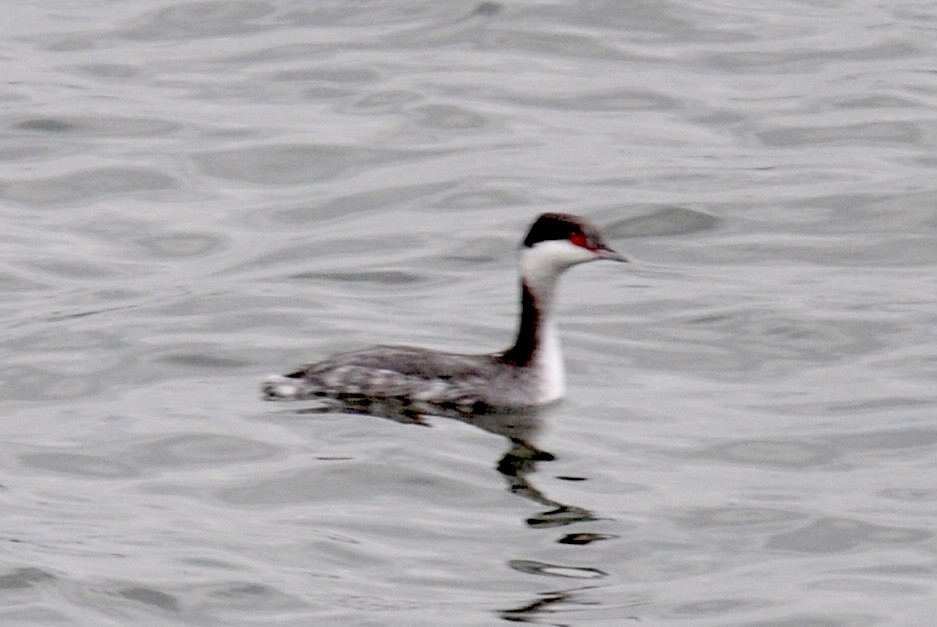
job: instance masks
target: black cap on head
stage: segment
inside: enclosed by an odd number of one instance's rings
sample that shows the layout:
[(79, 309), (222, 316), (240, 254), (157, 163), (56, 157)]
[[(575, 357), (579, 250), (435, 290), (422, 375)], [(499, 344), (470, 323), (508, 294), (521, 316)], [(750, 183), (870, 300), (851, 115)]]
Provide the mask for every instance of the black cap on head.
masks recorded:
[(542, 241), (555, 240), (568, 240), (573, 234), (582, 232), (582, 222), (580, 218), (568, 214), (546, 213), (539, 216), (532, 226), (523, 243), (524, 247), (530, 247)]
[(606, 247), (598, 230), (580, 217), (568, 214), (552, 213), (546, 213), (539, 216), (532, 226), (523, 243), (523, 247), (531, 247), (540, 242), (552, 240), (569, 240), (575, 235), (581, 235), (587, 248), (597, 249)]

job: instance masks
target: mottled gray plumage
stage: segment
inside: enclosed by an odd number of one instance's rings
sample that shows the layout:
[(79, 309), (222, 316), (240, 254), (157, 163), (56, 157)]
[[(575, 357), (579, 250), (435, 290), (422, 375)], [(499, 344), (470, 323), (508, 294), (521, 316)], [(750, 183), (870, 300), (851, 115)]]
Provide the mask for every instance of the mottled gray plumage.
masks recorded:
[(538, 402), (536, 387), (530, 384), (537, 378), (535, 368), (514, 366), (501, 360), (499, 355), (446, 353), (415, 347), (382, 345), (351, 352), (338, 354), (281, 377), (273, 377), (265, 383), (265, 393), (275, 395), (276, 387), (298, 387), (290, 398), (335, 398), (341, 400), (376, 399), (395, 399), (409, 404), (434, 405), (461, 410), (508, 406), (513, 407), (533, 405)]

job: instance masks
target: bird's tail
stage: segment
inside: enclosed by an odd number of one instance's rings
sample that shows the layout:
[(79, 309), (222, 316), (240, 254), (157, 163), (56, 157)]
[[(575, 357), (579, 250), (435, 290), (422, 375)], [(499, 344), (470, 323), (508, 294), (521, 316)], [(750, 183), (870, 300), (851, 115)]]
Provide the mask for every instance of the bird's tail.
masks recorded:
[(272, 375), (265, 379), (262, 386), (262, 393), (264, 400), (280, 401), (295, 400), (303, 398), (303, 392), (301, 384), (297, 379), (279, 375)]

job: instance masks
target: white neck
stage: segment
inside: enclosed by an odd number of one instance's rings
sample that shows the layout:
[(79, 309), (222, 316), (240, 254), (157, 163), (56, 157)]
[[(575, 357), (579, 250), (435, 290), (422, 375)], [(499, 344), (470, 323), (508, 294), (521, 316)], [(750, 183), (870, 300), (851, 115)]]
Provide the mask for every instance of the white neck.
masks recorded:
[(522, 282), (522, 296), (521, 319), (515, 345), (502, 355), (502, 359), (513, 364), (535, 369), (538, 382), (538, 402), (548, 402), (561, 398), (565, 392), (565, 377), (559, 337), (552, 310), (554, 295), (558, 279), (562, 272), (571, 266), (594, 258), (591, 253), (564, 240), (549, 240), (521, 250), (520, 271)]
[(549, 402), (562, 398), (565, 394), (565, 370), (558, 330), (553, 317), (548, 315), (546, 319), (542, 321), (542, 330), (540, 338), (540, 346), (535, 357), (534, 366), (538, 371), (540, 402)]

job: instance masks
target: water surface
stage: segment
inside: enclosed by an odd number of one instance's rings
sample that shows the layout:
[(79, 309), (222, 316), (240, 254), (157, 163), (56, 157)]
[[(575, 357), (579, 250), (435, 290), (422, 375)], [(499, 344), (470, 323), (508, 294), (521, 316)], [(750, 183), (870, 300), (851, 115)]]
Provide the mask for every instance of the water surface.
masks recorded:
[[(937, 10), (932, 4), (616, 2), (143, 2), (7, 6), (0, 157), (0, 396), (2, 400), (0, 618), (6, 624), (488, 625), (511, 622), (558, 625), (928, 625), (935, 610), (937, 483), (935, 296), (937, 257), (934, 42)], [(258, 400), (261, 377), (325, 354), (376, 342), (419, 343), (450, 350), (496, 350), (509, 343), (516, 313), (515, 248), (532, 218), (544, 210), (591, 216), (637, 265), (591, 264), (566, 276), (559, 299), (570, 394), (565, 403), (521, 424), (428, 418), (424, 426), (366, 416), (308, 413)]]

